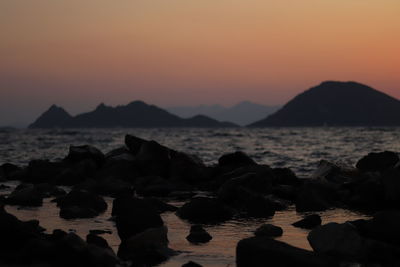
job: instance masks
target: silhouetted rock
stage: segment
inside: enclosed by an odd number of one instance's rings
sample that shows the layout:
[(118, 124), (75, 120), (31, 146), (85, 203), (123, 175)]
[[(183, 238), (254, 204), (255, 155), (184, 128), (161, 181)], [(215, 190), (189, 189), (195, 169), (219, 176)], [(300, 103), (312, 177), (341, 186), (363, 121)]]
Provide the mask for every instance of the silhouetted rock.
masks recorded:
[(254, 165), (256, 164), (254, 160), (253, 160), (247, 155), (244, 152), (238, 151), (233, 153), (222, 155), (218, 160), (219, 167), (220, 166), (235, 166), (236, 168), (242, 166), (250, 165)]
[(273, 169), (272, 170), (273, 174), (275, 177), (274, 181), (273, 179), (274, 184), (283, 185), (297, 185), (300, 183), (299, 179), (293, 171), (288, 168), (275, 168)]
[(92, 233), (91, 233), (86, 236), (86, 241), (88, 244), (92, 244), (102, 248), (108, 249), (112, 250), (110, 246), (109, 246), (107, 241), (103, 238), (99, 236)]
[(149, 228), (137, 234), (130, 237), (126, 240), (123, 239), (118, 251), (118, 256), (125, 260), (130, 260), (138, 264), (146, 264), (143, 266), (152, 266), (160, 263), (166, 260), (170, 257), (176, 253), (167, 246), (169, 242), (167, 236), (168, 230), (166, 226), (155, 228)]
[(387, 151), (383, 152), (377, 153), (370, 153), (366, 156), (361, 159), (357, 162), (356, 167), (360, 170), (365, 172), (368, 171), (383, 171), (393, 167), (399, 162), (399, 158), (398, 154), (393, 152)]
[(212, 236), (200, 225), (192, 225), (190, 230), (190, 234), (185, 238), (190, 242), (193, 243), (205, 243), (209, 242), (212, 238)]
[(97, 216), (103, 212), (107, 209), (107, 204), (102, 197), (99, 196), (90, 192), (85, 191), (73, 190), (65, 196), (58, 198), (54, 200), (60, 208), (60, 216), (65, 219), (82, 218), (89, 218)]
[(180, 218), (188, 220), (195, 223), (217, 223), (225, 221), (231, 219), (233, 215), (232, 211), (227, 207), (215, 199), (202, 197), (196, 197), (189, 202), (184, 204), (181, 208), (178, 209), (177, 214)]
[(116, 217), (116, 225), (120, 239), (124, 241), (135, 235), (144, 231), (150, 228), (157, 228), (163, 226), (164, 224), (157, 210), (153, 205), (149, 203), (144, 200), (127, 196), (121, 196), (113, 201), (112, 215)]
[(238, 267), (247, 267), (251, 266), (254, 267), (275, 266), (286, 267), (297, 266), (320, 267), (338, 266), (335, 260), (317, 254), (313, 252), (291, 246), (287, 244), (270, 238), (268, 237), (261, 236), (257, 237), (254, 237), (241, 240), (238, 244), (236, 250), (236, 263)]
[(149, 105), (141, 101), (134, 101), (125, 106), (109, 107), (101, 103), (95, 110), (72, 117), (62, 109), (53, 105), (50, 109), (43, 114), (33, 123), (28, 128), (111, 128), (124, 127), (128, 128), (141, 127), (141, 128), (156, 127), (235, 127), (235, 124), (226, 122), (220, 122), (205, 116), (200, 115), (185, 119), (181, 118), (153, 105)]
[(301, 228), (310, 229), (314, 228), (317, 226), (321, 225), (322, 221), (320, 216), (316, 214), (312, 214), (305, 217), (305, 218), (298, 221), (292, 224), (293, 226)]
[(398, 246), (400, 246), (400, 210), (387, 210), (385, 211), (381, 211), (375, 214), (372, 219), (365, 221), (360, 229), (360, 231), (363, 236), (391, 244)]
[(365, 85), (354, 82), (339, 82), (327, 81), (298, 95), (275, 113), (260, 121), (250, 124), (251, 127), (292, 126), (321, 126), (325, 125), (334, 126), (389, 126), (400, 125), (400, 101)]
[(97, 180), (93, 179), (87, 179), (81, 183), (75, 185), (73, 189), (79, 190), (83, 190), (106, 196), (117, 197), (118, 195), (125, 194), (133, 193), (133, 186), (129, 183), (118, 178), (109, 177), (107, 178), (102, 178)]
[(0, 166), (0, 179), (7, 180), (11, 178), (12, 178), (13, 174), (17, 172), (21, 171), (21, 168), (16, 165), (9, 163), (4, 163), (4, 164)]
[(300, 212), (311, 211), (323, 211), (330, 208), (334, 207), (337, 192), (337, 188), (332, 184), (326, 182), (322, 182), (317, 180), (311, 180), (305, 182), (298, 190), (296, 201), (296, 210)]
[(328, 224), (320, 226), (316, 228), (309, 233), (308, 238), (311, 246), (315, 252), (326, 254), (336, 257), (344, 258), (354, 260), (361, 260), (366, 258), (368, 250), (364, 241), (357, 231), (355, 227), (348, 223), (341, 224), (335, 223), (328, 223)]
[(69, 152), (66, 158), (65, 159), (66, 161), (74, 163), (89, 159), (93, 160), (100, 166), (104, 163), (105, 159), (105, 157), (103, 153), (98, 149), (92, 146), (88, 145), (84, 145), (80, 146), (70, 146), (69, 148)]
[(280, 227), (270, 224), (264, 224), (255, 230), (255, 236), (259, 236), (272, 237), (270, 238), (282, 236), (283, 232), (283, 229)]
[(32, 185), (27, 185), (26, 187), (22, 188), (17, 188), (10, 194), (6, 200), (6, 203), (10, 205), (31, 206), (42, 206), (43, 202), (43, 194), (36, 188)]

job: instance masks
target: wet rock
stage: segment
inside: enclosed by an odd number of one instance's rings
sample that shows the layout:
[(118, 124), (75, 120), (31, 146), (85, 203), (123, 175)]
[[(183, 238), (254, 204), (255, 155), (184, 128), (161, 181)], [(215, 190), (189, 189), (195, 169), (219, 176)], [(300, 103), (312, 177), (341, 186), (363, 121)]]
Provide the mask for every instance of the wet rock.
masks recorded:
[(182, 267), (202, 267), (202, 265), (195, 263), (197, 262), (190, 261), (182, 265)]
[(296, 209), (298, 212), (313, 211), (323, 211), (332, 207), (335, 205), (335, 201), (337, 198), (337, 188), (332, 184), (315, 180), (310, 181), (306, 181), (298, 190), (296, 201)]
[(109, 152), (105, 155), (106, 162), (115, 162), (122, 161), (133, 162), (135, 159), (134, 155), (125, 147), (121, 147), (113, 150)]
[(86, 236), (86, 242), (89, 244), (95, 245), (99, 247), (112, 250), (110, 246), (109, 246), (107, 241), (103, 238), (97, 235), (91, 233)]
[(110, 234), (112, 234), (112, 231), (110, 230), (104, 230), (92, 229), (94, 230), (90, 230), (89, 233), (95, 235)]
[(398, 154), (390, 151), (383, 151), (385, 152), (375, 153), (370, 153), (366, 156), (365, 156), (357, 162), (356, 167), (360, 170), (364, 172), (370, 172), (379, 171), (381, 172), (393, 167), (399, 162), (399, 158)]
[(65, 219), (80, 218), (88, 218), (97, 216), (103, 212), (107, 209), (107, 204), (102, 197), (99, 196), (90, 192), (84, 191), (73, 190), (65, 196), (58, 198), (54, 200), (60, 208), (60, 216)]
[(174, 206), (164, 202), (163, 201), (156, 198), (144, 198), (143, 200), (154, 207), (159, 213), (170, 212), (174, 212), (178, 210), (178, 208)]
[(317, 254), (313, 252), (291, 246), (287, 244), (267, 237), (254, 237), (240, 240), (236, 249), (236, 263), (238, 267), (249, 267), (280, 266), (284, 267), (297, 266), (320, 267), (338, 266), (335, 260)]
[(194, 243), (205, 243), (209, 242), (212, 238), (212, 236), (200, 225), (193, 225), (192, 227), (191, 225), (190, 233), (186, 238), (189, 242)]
[(209, 170), (205, 165), (201, 159), (196, 156), (180, 152), (175, 151), (171, 150), (171, 157), (169, 169), (169, 179), (175, 181), (182, 181), (186, 183), (193, 184), (198, 184), (204, 181), (209, 179), (210, 174)]
[(270, 224), (264, 224), (255, 230), (255, 236), (259, 236), (272, 237), (270, 238), (282, 236), (283, 232), (283, 229), (280, 227)]
[(105, 157), (103, 153), (98, 149), (92, 146), (88, 145), (85, 145), (81, 146), (70, 146), (69, 148), (69, 152), (65, 160), (66, 161), (71, 163), (75, 163), (80, 162), (87, 159), (92, 160), (96, 163), (98, 167), (102, 166), (105, 160)]
[(345, 201), (347, 205), (355, 209), (365, 211), (375, 211), (381, 209), (385, 204), (384, 188), (382, 184), (382, 180), (380, 175), (375, 173), (366, 173), (357, 181), (348, 184), (347, 186), (352, 188), (348, 195), (348, 199)]
[(400, 207), (400, 170), (392, 168), (389, 169), (383, 173), (382, 178), (382, 182), (384, 194), (384, 198), (386, 202), (386, 206), (396, 207)]
[(400, 246), (400, 210), (385, 210), (387, 211), (382, 211), (375, 214), (371, 220), (364, 221), (361, 227), (360, 231), (363, 236), (398, 246)]
[(298, 221), (292, 224), (293, 226), (301, 228), (310, 229), (314, 228), (320, 225), (321, 225), (322, 221), (320, 216), (317, 214), (313, 214), (305, 217), (305, 218)]
[(32, 185), (27, 185), (26, 187), (22, 188), (17, 188), (10, 194), (6, 200), (6, 203), (10, 205), (31, 206), (42, 206), (43, 202), (43, 194), (36, 188)]
[(262, 218), (266, 218), (274, 216), (276, 207), (277, 207), (277, 203), (274, 202), (262, 195), (258, 194), (245, 190), (241, 190), (240, 193), (241, 197), (240, 198), (242, 201), (242, 205), (236, 207), (243, 212), (245, 216), (249, 217)]
[(146, 266), (152, 266), (160, 263), (167, 260), (167, 259), (175, 254), (173, 250), (168, 247), (169, 242), (167, 236), (167, 227), (163, 226), (164, 227), (153, 228), (149, 228), (144, 231), (130, 237), (126, 240), (123, 240), (119, 248), (118, 253), (119, 257), (125, 260), (130, 260), (138, 264), (146, 264)]
[(113, 205), (112, 215), (116, 217), (116, 225), (118, 232), (119, 237), (123, 240), (127, 240), (128, 238), (144, 231), (150, 228), (155, 228), (162, 227), (164, 224), (159, 214), (154, 206), (145, 201), (141, 199), (134, 198), (129, 196), (122, 196), (114, 200)]
[(53, 185), (46, 183), (42, 183), (34, 186), (42, 195), (44, 198), (53, 197), (59, 197), (65, 195), (66, 195), (66, 191), (54, 185)]
[(20, 178), (25, 182), (36, 184), (40, 183), (44, 183), (51, 182), (65, 169), (65, 165), (61, 162), (51, 162), (47, 160), (31, 160), (26, 170), (26, 175)]
[(341, 224), (335, 223), (328, 223), (328, 224), (320, 226), (311, 231), (307, 237), (309, 242), (311, 246), (315, 252), (321, 253), (341, 258), (353, 260), (361, 260), (367, 258), (367, 248), (363, 239), (359, 234), (354, 226), (348, 223)]
[(243, 152), (239, 151), (232, 153), (221, 156), (218, 160), (219, 167), (220, 166), (232, 166), (236, 167), (250, 165), (256, 165), (256, 162)]
[(288, 185), (277, 185), (272, 187), (272, 194), (280, 198), (294, 202), (297, 196), (296, 187)]
[(233, 215), (232, 211), (227, 207), (220, 202), (215, 199), (203, 197), (196, 197), (189, 202), (184, 204), (179, 210), (178, 208), (177, 214), (181, 219), (185, 219), (195, 223), (217, 223), (225, 221), (231, 219)]

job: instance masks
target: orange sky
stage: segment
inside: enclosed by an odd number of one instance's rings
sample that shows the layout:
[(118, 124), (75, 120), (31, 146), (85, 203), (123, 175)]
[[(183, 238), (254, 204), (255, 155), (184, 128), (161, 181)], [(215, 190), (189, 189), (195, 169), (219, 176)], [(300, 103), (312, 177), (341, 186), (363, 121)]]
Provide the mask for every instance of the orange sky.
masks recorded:
[[(282, 104), (298, 93), (325, 80), (356, 80), (400, 99), (400, 0), (181, 0), (121, 0), (117, 1), (93, 0), (37, 0), (33, 1), (3, 0), (0, 4), (0, 113), (15, 113), (15, 121), (22, 120), (25, 116), (18, 113), (23, 111), (34, 117), (53, 102), (62, 105), (73, 113), (90, 109), (100, 102), (111, 104), (123, 104), (135, 99), (139, 99), (162, 106), (218, 103), (228, 105), (245, 99), (265, 104)], [(0, 115), (0, 125), (13, 120), (9, 115)]]

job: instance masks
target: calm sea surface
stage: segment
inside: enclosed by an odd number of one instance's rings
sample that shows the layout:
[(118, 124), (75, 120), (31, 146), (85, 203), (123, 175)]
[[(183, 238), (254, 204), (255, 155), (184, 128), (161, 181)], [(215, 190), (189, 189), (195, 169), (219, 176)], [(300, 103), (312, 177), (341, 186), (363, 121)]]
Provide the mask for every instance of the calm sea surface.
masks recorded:
[[(106, 152), (123, 145), (124, 135), (128, 133), (147, 139), (152, 139), (171, 148), (197, 155), (208, 164), (214, 164), (222, 154), (239, 150), (244, 151), (259, 163), (268, 164), (273, 167), (290, 167), (298, 176), (307, 177), (315, 169), (319, 160), (341, 161), (350, 164), (355, 164), (358, 159), (370, 152), (389, 150), (400, 152), (400, 128), (267, 128), (265, 129), (128, 129), (52, 130), (0, 130), (0, 164), (7, 162), (24, 165), (32, 159), (55, 159), (62, 158), (67, 154), (69, 145), (91, 144)], [(170, 248), (183, 252), (160, 266), (179, 266), (191, 259), (205, 266), (235, 266), (235, 247), (239, 240), (252, 235), (253, 231), (263, 223), (271, 223), (283, 227), (284, 235), (278, 239), (302, 248), (310, 249), (306, 238), (308, 231), (291, 227), (292, 223), (302, 218), (305, 214), (297, 213), (292, 206), (289, 210), (277, 212), (272, 219), (232, 220), (220, 225), (205, 227), (213, 237), (212, 241), (204, 245), (192, 245), (185, 240), (191, 225), (177, 218), (174, 213), (163, 213), (163, 218), (169, 229)], [(59, 218), (59, 209), (47, 198), (42, 208), (29, 208), (7, 207), (8, 211), (23, 220), (38, 219), (49, 232), (56, 228), (75, 231), (84, 238), (91, 228), (110, 230), (114, 233), (103, 235), (116, 251), (120, 243), (113, 223), (110, 219), (112, 199), (108, 198), (109, 208), (105, 213), (93, 219), (67, 220)], [(340, 209), (335, 209), (320, 213), (324, 223), (333, 222), (340, 222), (366, 217), (365, 215)], [(2, 190), (0, 194), (8, 194), (11, 190)], [(183, 204), (178, 202), (173, 204), (179, 206)], [(14, 188), (16, 183), (9, 183)]]

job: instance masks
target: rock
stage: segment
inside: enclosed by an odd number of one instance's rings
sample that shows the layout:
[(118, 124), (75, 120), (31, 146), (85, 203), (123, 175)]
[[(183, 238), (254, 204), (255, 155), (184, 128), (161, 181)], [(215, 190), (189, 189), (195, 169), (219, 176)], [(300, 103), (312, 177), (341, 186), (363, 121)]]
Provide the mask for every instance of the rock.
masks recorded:
[(115, 162), (122, 161), (133, 162), (135, 159), (134, 155), (125, 147), (122, 147), (115, 149), (107, 153), (106, 152), (105, 158), (107, 162)]
[(92, 229), (94, 230), (89, 230), (89, 233), (95, 235), (110, 234), (112, 234), (112, 231), (110, 230), (104, 230)]
[(298, 212), (313, 211), (323, 211), (332, 207), (335, 205), (335, 201), (337, 197), (337, 188), (333, 184), (325, 182), (315, 180), (307, 181), (299, 188), (296, 199), (296, 209)]
[(361, 234), (366, 237), (388, 243), (393, 245), (400, 246), (400, 211), (396, 210), (385, 210), (387, 211), (382, 211), (375, 214), (372, 219), (364, 222), (360, 230)]
[(321, 225), (322, 221), (320, 216), (316, 214), (312, 214), (305, 217), (305, 218), (298, 221), (292, 224), (293, 226), (301, 228), (310, 229), (314, 228), (317, 226)]
[(98, 167), (102, 166), (105, 160), (105, 157), (103, 153), (98, 149), (92, 146), (88, 145), (84, 145), (82, 146), (70, 146), (69, 149), (69, 153), (65, 159), (65, 161), (73, 163), (81, 162), (81, 161), (89, 159), (95, 161)]
[(280, 227), (270, 224), (264, 224), (255, 230), (255, 236), (259, 236), (272, 237), (270, 238), (282, 236), (283, 232), (283, 229)]
[(328, 223), (328, 224), (320, 226), (316, 228), (310, 232), (307, 238), (311, 246), (315, 252), (329, 255), (345, 259), (354, 260), (361, 260), (366, 258), (368, 254), (367, 248), (365, 243), (363, 239), (359, 234), (354, 226), (348, 223), (341, 224), (335, 223)]
[(297, 196), (296, 191), (297, 190), (294, 186), (286, 185), (277, 185), (272, 188), (272, 194), (282, 199), (288, 200), (292, 202), (294, 202)]
[(125, 138), (125, 144), (129, 150), (133, 155), (136, 155), (139, 151), (143, 143), (148, 142), (146, 140), (139, 138), (135, 136), (130, 135), (126, 135)]
[(233, 215), (232, 211), (217, 200), (211, 198), (201, 197), (196, 197), (189, 202), (184, 204), (181, 208), (178, 209), (177, 214), (181, 219), (185, 219), (195, 223), (219, 223), (231, 219)]
[(209, 242), (212, 238), (212, 236), (200, 225), (193, 225), (192, 227), (191, 225), (190, 233), (186, 238), (189, 242), (194, 243), (205, 243)]
[(112, 250), (110, 246), (109, 246), (107, 241), (103, 238), (94, 234), (91, 233), (86, 236), (86, 241), (88, 244), (92, 244), (102, 248), (108, 249)]
[(254, 237), (241, 240), (238, 244), (236, 250), (236, 261), (237, 267), (261, 267), (268, 266), (287, 267), (296, 266), (319, 267), (339, 266), (338, 265), (335, 260), (317, 254), (313, 252), (291, 246), (287, 244), (264, 236)]
[(242, 210), (245, 216), (249, 217), (262, 218), (266, 218), (274, 216), (275, 212), (275, 208), (277, 207), (277, 203), (274, 202), (260, 194), (258, 194), (245, 190), (240, 190), (240, 193), (239, 193), (242, 204), (241, 206), (237, 206), (237, 208)]
[(135, 187), (138, 194), (144, 196), (151, 196), (164, 197), (169, 195), (175, 188), (175, 187), (172, 183), (161, 177), (157, 176), (149, 176), (145, 177), (140, 177), (135, 180)]
[(54, 185), (53, 185), (46, 183), (40, 183), (42, 184), (37, 184), (34, 186), (36, 190), (37, 190), (42, 194), (43, 198), (54, 197), (59, 197), (65, 195), (66, 195), (66, 191)]
[(275, 177), (274, 182), (274, 184), (283, 185), (298, 185), (300, 182), (299, 178), (297, 177), (293, 171), (288, 168), (274, 168), (272, 170)]
[(396, 207), (400, 207), (400, 170), (392, 168), (389, 169), (383, 173), (382, 177), (382, 181), (384, 197), (386, 202), (386, 206)]
[(159, 214), (155, 208), (150, 204), (144, 200), (135, 198), (128, 196), (122, 196), (114, 200), (113, 205), (112, 215), (116, 217), (116, 225), (118, 232), (118, 234), (121, 240), (126, 240), (130, 237), (140, 233), (150, 228), (155, 228), (162, 227), (164, 224)]
[(198, 184), (210, 178), (209, 169), (205, 165), (201, 159), (194, 155), (191, 155), (184, 153), (171, 150), (171, 157), (169, 169), (169, 179), (175, 181), (180, 181), (191, 184)]
[(178, 208), (172, 205), (166, 203), (156, 198), (144, 198), (143, 200), (154, 207), (160, 214), (168, 211), (170, 212), (174, 212), (178, 210)]
[(381, 172), (393, 167), (399, 162), (399, 158), (398, 154), (390, 151), (383, 151), (385, 152), (375, 153), (370, 153), (366, 156), (365, 156), (357, 162), (356, 167), (360, 170), (364, 172), (372, 172), (377, 171)]
[(232, 153), (221, 156), (218, 160), (219, 167), (220, 166), (235, 166), (236, 168), (240, 166), (252, 165), (256, 165), (256, 162), (243, 152), (239, 151)]
[(126, 240), (122, 242), (119, 248), (118, 253), (119, 257), (125, 260), (130, 260), (138, 264), (145, 264), (145, 266), (151, 266), (156, 265), (167, 260), (171, 256), (175, 254), (174, 251), (168, 248), (167, 227), (163, 226), (164, 227), (153, 228), (149, 228), (142, 232), (137, 234), (130, 237)]
[(5, 179), (3, 180), (8, 180), (13, 177), (13, 175), (17, 172), (21, 171), (22, 169), (16, 165), (9, 163), (5, 163), (0, 166), (0, 178)]
[(341, 184), (347, 182), (349, 182), (354, 178), (352, 177), (358, 175), (357, 170), (352, 167), (339, 162), (337, 163), (333, 163), (325, 160), (321, 160), (319, 163), (317, 170), (312, 174), (310, 178), (313, 179), (317, 179), (324, 180), (329, 182)]
[(43, 202), (43, 194), (37, 189), (32, 185), (29, 185), (23, 188), (17, 188), (10, 194), (6, 200), (6, 203), (10, 205), (32, 206), (42, 206)]
[(61, 162), (51, 162), (47, 160), (31, 160), (26, 170), (26, 175), (21, 179), (25, 182), (36, 184), (41, 183), (51, 183), (65, 168), (65, 164)]
[(385, 204), (384, 187), (383, 187), (380, 175), (375, 173), (365, 173), (359, 180), (347, 185), (348, 186), (352, 187), (352, 188), (348, 195), (348, 199), (345, 201), (347, 205), (355, 209), (370, 212), (378, 210), (382, 208)]
[(104, 178), (95, 180), (93, 179), (87, 179), (81, 183), (74, 186), (74, 189), (79, 190), (83, 190), (106, 196), (116, 197), (122, 194), (132, 194), (134, 191), (132, 185), (127, 182), (121, 180), (117, 178), (114, 179), (110, 177), (108, 178)]
[(99, 196), (90, 192), (84, 191), (73, 190), (65, 196), (58, 198), (54, 200), (60, 208), (60, 216), (65, 219), (80, 218), (88, 218), (97, 216), (103, 212), (107, 209), (107, 204), (102, 197)]
[(182, 267), (201, 267), (203, 266), (192, 261), (190, 261), (188, 262), (187, 263), (182, 265)]

